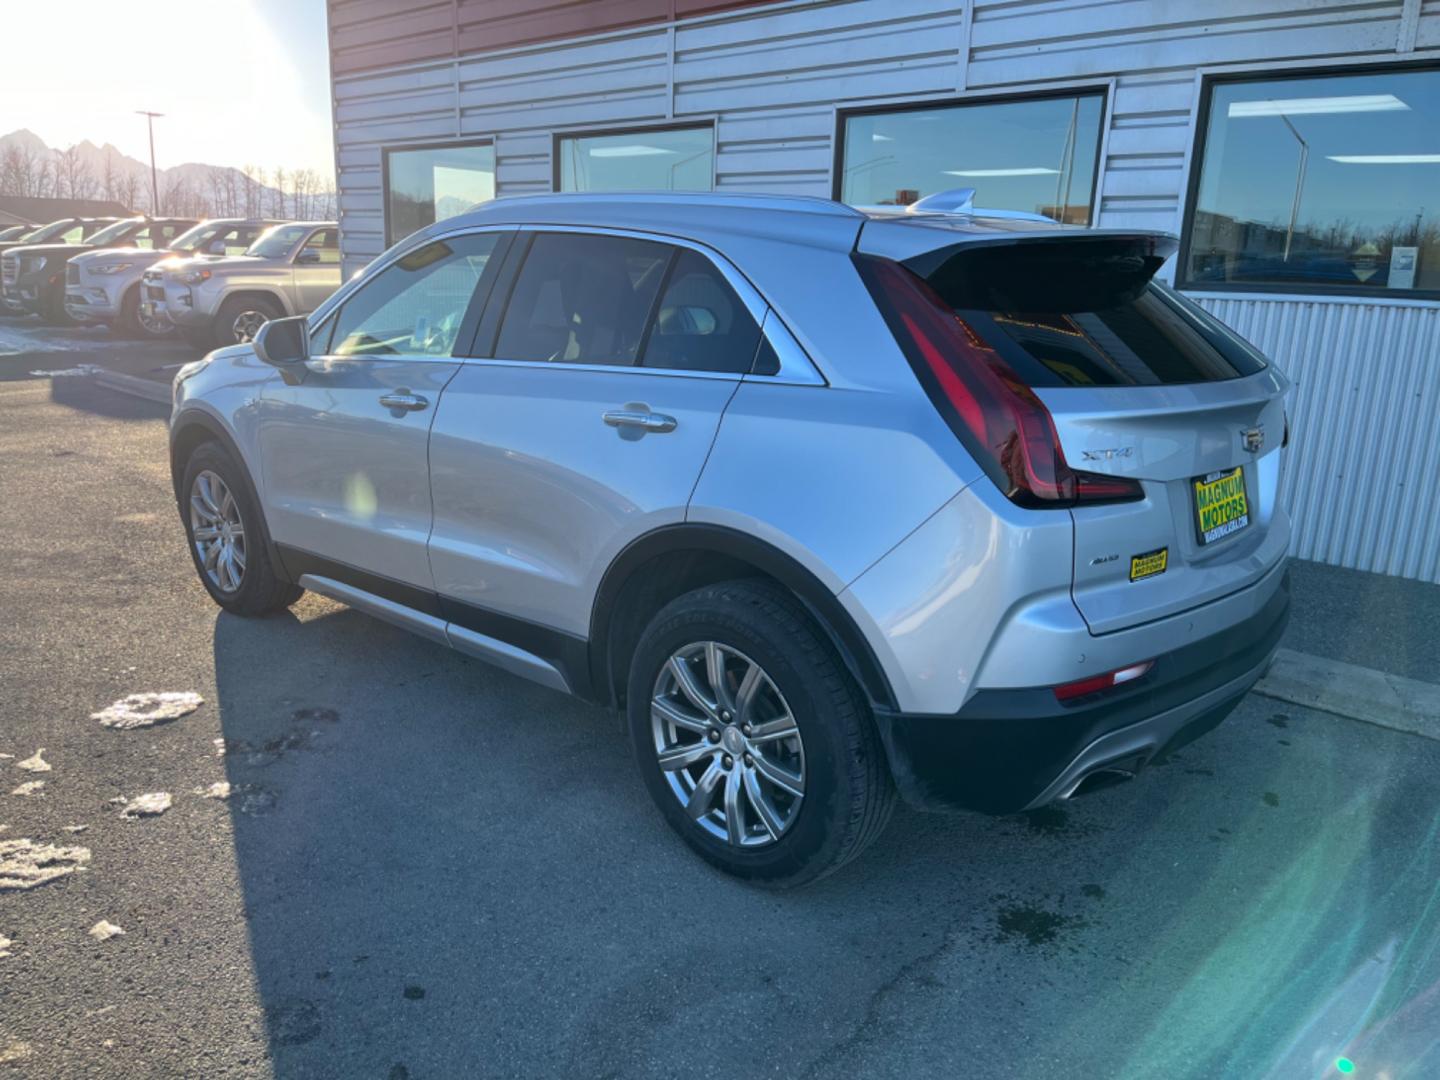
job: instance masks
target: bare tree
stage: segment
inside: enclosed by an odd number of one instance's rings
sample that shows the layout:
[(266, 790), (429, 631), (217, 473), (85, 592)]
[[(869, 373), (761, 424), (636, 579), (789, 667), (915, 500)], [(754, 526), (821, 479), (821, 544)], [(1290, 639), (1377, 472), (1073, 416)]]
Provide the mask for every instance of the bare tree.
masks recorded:
[(35, 174), (35, 182), (31, 194), (37, 197), (59, 197), (57, 174), (52, 162), (45, 158), (40, 158)]
[(269, 215), (276, 218), (285, 218), (287, 214), (285, 189), (288, 175), (285, 169), (278, 167), (273, 172), (273, 183), (269, 191)]
[(209, 206), (217, 216), (232, 216), (236, 213), (234, 183), (232, 175), (233, 170), (220, 167), (211, 167), (206, 174), (209, 191)]
[(118, 197), (119, 177), (115, 169), (114, 154), (107, 150), (104, 160), (104, 167), (100, 182), (103, 198), (108, 201), (115, 201)]
[(0, 194), (28, 197), (37, 195), (40, 181), (40, 160), (35, 150), (12, 144), (6, 146), (0, 158)]
[(64, 150), (58, 151), (55, 156), (56, 194), (60, 197), (75, 199), (86, 199), (92, 197), (95, 191), (95, 180), (87, 162), (83, 158), (78, 145), (73, 145)]
[(305, 220), (314, 219), (316, 197), (319, 192), (319, 178), (312, 168), (292, 170), (291, 175), (292, 203), (294, 216), (298, 219)]
[[(136, 210), (140, 208), (141, 185), (135, 172), (127, 171), (120, 174), (116, 180), (114, 199), (124, 205), (127, 209)], [(148, 185), (144, 190), (148, 193)]]

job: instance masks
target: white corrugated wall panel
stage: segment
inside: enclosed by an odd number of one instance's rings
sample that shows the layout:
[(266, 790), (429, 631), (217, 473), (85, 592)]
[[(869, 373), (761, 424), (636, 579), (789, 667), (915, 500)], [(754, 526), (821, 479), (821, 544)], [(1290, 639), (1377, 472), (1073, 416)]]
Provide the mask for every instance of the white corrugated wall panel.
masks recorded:
[(1440, 307), (1418, 305), (1386, 305), (1347, 301), (1208, 296), (1196, 297), (1205, 307), (1273, 358), (1296, 384), (1292, 406), (1292, 440), (1282, 498), (1295, 523), (1294, 555), (1330, 564), (1440, 583)]
[[(716, 188), (830, 195), (836, 107), (1034, 90), (1061, 83), (1112, 87), (1096, 201), (1097, 225), (1179, 230), (1197, 102), (1197, 67), (1248, 63), (1263, 71), (1286, 59), (1328, 61), (1365, 54), (1411, 57), (1440, 49), (1440, 0), (1423, 0), (1408, 50), (1404, 0), (981, 0), (972, 6), (940, 0), (795, 0), (653, 27), (339, 78), (334, 88), (344, 254), (349, 272), (382, 249), (380, 157), (381, 146), (469, 135), (496, 139), (497, 189), (502, 195), (550, 190), (555, 131), (696, 119), (716, 124)], [(1296, 554), (1345, 566), (1440, 582), (1440, 307), (1212, 294), (1203, 302), (1271, 355), (1295, 378), (1295, 451), (1285, 497), (1296, 520)]]

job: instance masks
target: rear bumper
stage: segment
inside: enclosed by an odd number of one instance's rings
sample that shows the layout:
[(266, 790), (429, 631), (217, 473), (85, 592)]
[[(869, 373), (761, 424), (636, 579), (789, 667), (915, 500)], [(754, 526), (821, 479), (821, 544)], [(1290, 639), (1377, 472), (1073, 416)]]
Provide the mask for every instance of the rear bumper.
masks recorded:
[(1156, 657), (1154, 669), (1137, 684), (1062, 706), (1049, 688), (978, 691), (957, 714), (940, 716), (877, 712), (876, 719), (898, 790), (907, 801), (923, 810), (964, 809), (1000, 814), (1034, 808), (1069, 795), (1090, 776), (1107, 770), (1132, 775), (1158, 755), (1170, 752), (1219, 725), (1265, 671), (1288, 623), (1290, 599), (1288, 572), (1273, 593), (1252, 615), (1220, 632)]

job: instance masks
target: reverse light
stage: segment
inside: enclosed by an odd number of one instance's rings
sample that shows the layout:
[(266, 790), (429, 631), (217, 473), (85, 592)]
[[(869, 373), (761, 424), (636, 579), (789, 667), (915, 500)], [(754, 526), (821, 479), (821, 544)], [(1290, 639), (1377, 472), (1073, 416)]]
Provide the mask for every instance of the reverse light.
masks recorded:
[(1095, 693), (1105, 691), (1140, 678), (1149, 672), (1154, 666), (1154, 660), (1135, 664), (1110, 672), (1054, 687), (1052, 692), (1059, 701), (1066, 702)]
[(1143, 490), (1136, 480), (1075, 471), (1066, 462), (1050, 411), (996, 351), (924, 281), (897, 262), (877, 257), (856, 255), (856, 266), (920, 381), (947, 422), (1001, 491), (1017, 505), (1039, 508), (1069, 507), (1081, 503), (1132, 501), (1143, 498)]

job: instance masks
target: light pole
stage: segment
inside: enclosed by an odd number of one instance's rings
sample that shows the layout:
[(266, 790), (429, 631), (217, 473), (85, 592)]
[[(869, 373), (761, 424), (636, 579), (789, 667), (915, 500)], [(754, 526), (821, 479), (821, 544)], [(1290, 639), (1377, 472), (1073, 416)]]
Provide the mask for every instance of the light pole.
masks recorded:
[(136, 110), (137, 114), (147, 116), (147, 123), (149, 131), (149, 141), (152, 178), (152, 216), (159, 215), (160, 207), (158, 196), (158, 182), (155, 161), (153, 127), (153, 119), (157, 117), (164, 117), (161, 113), (143, 110)]

